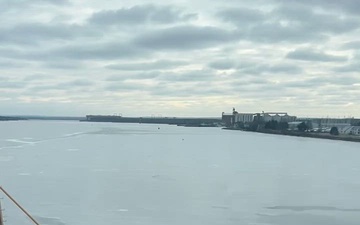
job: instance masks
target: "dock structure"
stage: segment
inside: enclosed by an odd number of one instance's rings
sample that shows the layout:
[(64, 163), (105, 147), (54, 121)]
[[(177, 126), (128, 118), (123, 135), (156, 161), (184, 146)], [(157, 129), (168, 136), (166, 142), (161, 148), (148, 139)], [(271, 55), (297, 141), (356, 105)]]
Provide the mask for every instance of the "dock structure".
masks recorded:
[[(0, 190), (17, 206), (33, 223), (37, 225), (40, 225), (24, 208), (4, 189), (4, 188), (0, 186)], [(1, 208), (1, 202), (0, 205), (0, 225), (4, 225), (3, 222), (3, 220)]]

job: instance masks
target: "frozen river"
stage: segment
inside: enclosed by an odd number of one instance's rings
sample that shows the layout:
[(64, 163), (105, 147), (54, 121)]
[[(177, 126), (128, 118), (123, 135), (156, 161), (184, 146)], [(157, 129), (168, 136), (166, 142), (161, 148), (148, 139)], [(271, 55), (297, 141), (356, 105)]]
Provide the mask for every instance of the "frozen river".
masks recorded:
[[(337, 141), (281, 136), (222, 130), (218, 128), (190, 128), (162, 125), (93, 123), (46, 121), (0, 122), (0, 184), (9, 192), (44, 225), (238, 225), (244, 224), (255, 225), (360, 225), (360, 143), (353, 143)], [(31, 224), (5, 197), (1, 202), (5, 209), (6, 225)]]

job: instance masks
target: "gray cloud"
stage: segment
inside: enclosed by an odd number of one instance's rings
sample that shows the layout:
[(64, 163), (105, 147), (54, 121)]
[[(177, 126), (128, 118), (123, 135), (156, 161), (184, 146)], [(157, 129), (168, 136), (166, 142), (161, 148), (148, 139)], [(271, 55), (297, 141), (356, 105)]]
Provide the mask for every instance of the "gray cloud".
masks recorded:
[(284, 26), (279, 22), (273, 22), (269, 23), (264, 23), (253, 27), (248, 31), (247, 38), (249, 40), (260, 42), (269, 43), (290, 42), (301, 43), (313, 41), (314, 42), (320, 42), (326, 40), (328, 37), (324, 35), (317, 32), (309, 32), (301, 26), (297, 25)]
[(228, 42), (232, 41), (236, 38), (233, 33), (229, 31), (214, 27), (185, 26), (174, 26), (174, 27), (156, 30), (139, 35), (134, 41), (135, 44), (141, 47), (149, 49), (155, 49), (184, 50), (199, 49), (206, 48)]
[(58, 85), (68, 87), (70, 86), (75, 87), (86, 87), (94, 85), (94, 82), (90, 81), (91, 80), (89, 80), (79, 79), (75, 80), (61, 83)]
[(342, 45), (342, 49), (347, 49), (345, 50), (352, 49), (356, 50), (360, 49), (360, 41), (349, 41), (351, 42), (347, 42)]
[[(244, 76), (246, 77), (240, 77), (236, 80), (232, 80), (232, 82), (227, 83), (227, 85), (230, 91), (230, 93), (236, 93), (241, 96), (251, 97), (253, 99), (260, 98), (258, 97), (265, 98), (275, 99), (277, 98), (287, 96), (291, 94), (286, 91), (286, 87), (270, 81), (265, 79), (261, 80), (255, 78), (251, 78)], [(286, 95), (283, 94), (286, 93)]]
[(130, 25), (146, 23), (147, 22), (152, 23), (169, 24), (180, 21), (187, 21), (196, 17), (196, 14), (190, 14), (181, 12), (180, 10), (174, 7), (170, 6), (143, 5), (138, 5), (128, 8), (124, 8), (116, 10), (109, 10), (97, 12), (92, 15), (89, 19), (89, 22), (92, 23), (102, 25), (126, 25), (126, 26)]
[(300, 7), (297, 5), (293, 5), (289, 4), (281, 7), (277, 9), (272, 12), (274, 17), (278, 17), (280, 21), (281, 20), (287, 21), (290, 26), (293, 25), (298, 26), (308, 33), (342, 33), (350, 31), (359, 28), (360, 23), (359, 23), (358, 19), (348, 18), (344, 18), (339, 15), (327, 13), (318, 13), (314, 12), (313, 8), (308, 6)]
[(356, 62), (358, 63), (353, 63), (343, 66), (338, 67), (333, 70), (336, 72), (344, 73), (353, 72), (358, 72), (359, 74), (360, 70), (360, 62)]
[(106, 91), (110, 91), (110, 92), (114, 91), (118, 92), (119, 91), (127, 92), (132, 91), (145, 91), (152, 87), (151, 86), (139, 83), (128, 82), (124, 81), (113, 81), (112, 83), (105, 86), (104, 89)]
[[(110, 76), (106, 80), (111, 82), (115, 82), (119, 81), (120, 83), (115, 85), (116, 88), (119, 84), (122, 89), (124, 87), (123, 84), (128, 84), (129, 82), (124, 81), (139, 80), (145, 80), (152, 79), (153, 81), (174, 83), (178, 82), (187, 83), (187, 85), (192, 82), (197, 82), (214, 81), (218, 79), (213, 70), (191, 70), (175, 72), (170, 71), (168, 72), (164, 71), (160, 71), (144, 72), (132, 74), (122, 74)], [(140, 86), (135, 85), (138, 87)]]
[(21, 89), (26, 87), (26, 83), (21, 81), (14, 81), (6, 79), (2, 79), (4, 80), (0, 80), (1, 81), (0, 84), (0, 89)]
[[(69, 63), (65, 63), (70, 61), (91, 60), (100, 60), (125, 59), (131, 59), (136, 57), (143, 58), (147, 57), (150, 53), (145, 49), (141, 49), (125, 42), (117, 41), (110, 42), (101, 42), (83, 43), (74, 42), (74, 44), (70, 44), (47, 49), (16, 49), (0, 50), (0, 53), (3, 52), (5, 57), (12, 59), (18, 59), (30, 61), (42, 61), (46, 67), (61, 68), (69, 67), (73, 66), (76, 67), (75, 62)], [(59, 60), (64, 60), (67, 62), (59, 62)]]
[(29, 66), (29, 64), (28, 63), (20, 62), (16, 60), (0, 60), (0, 68), (23, 68), (27, 66)]
[(45, 92), (64, 92), (65, 90), (68, 91), (70, 91), (65, 88), (66, 87), (62, 87), (58, 85), (37, 85), (29, 88), (24, 91), (23, 94), (28, 95), (38, 95), (38, 93)]
[(291, 75), (295, 74), (299, 74), (303, 72), (302, 68), (294, 64), (285, 63), (279, 64), (264, 64), (257, 62), (236, 62), (232, 60), (228, 59), (221, 59), (219, 60), (210, 62), (208, 65), (210, 68), (218, 70), (223, 70), (234, 69), (241, 73), (242, 74), (255, 74), (259, 75), (264, 74), (287, 74)]
[(32, 1), (22, 0), (15, 1), (11, 0), (1, 0), (0, 3), (0, 12), (3, 11), (9, 11), (9, 10), (21, 8), (33, 6), (37, 6), (52, 5), (57, 6), (66, 5), (70, 4), (69, 0), (30, 0)]
[(303, 69), (300, 67), (296, 65), (286, 63), (280, 64), (276, 64), (270, 65), (266, 64), (262, 64), (254, 62), (255, 63), (250, 63), (242, 65), (237, 66), (238, 71), (242, 74), (250, 74), (254, 75), (271, 74), (281, 74), (294, 75), (303, 73)]
[[(43, 5), (44, 3), (48, 4), (59, 5), (65, 5), (70, 3), (69, 0), (32, 0), (31, 3), (32, 4), (36, 4)], [(26, 2), (28, 1), (24, 1), (22, 2)], [(8, 1), (10, 0), (6, 0)]]
[(184, 97), (205, 97), (221, 95), (228, 95), (231, 90), (223, 87), (219, 87), (211, 83), (205, 82), (207, 83), (199, 83), (191, 85), (184, 86), (174, 85), (170, 85), (166, 83), (160, 83), (157, 87), (150, 90), (149, 91), (152, 95), (159, 96), (163, 96), (165, 95), (171, 97), (175, 97), (179, 98)]
[(157, 79), (162, 81), (177, 82), (190, 82), (209, 81), (214, 81), (218, 79), (218, 78), (214, 73), (213, 71), (209, 70), (192, 70), (192, 71), (172, 72), (164, 72), (159, 75)]
[(28, 89), (31, 91), (34, 92), (61, 91), (78, 89), (82, 89), (85, 87), (87, 88), (95, 84), (94, 83), (94, 82), (88, 80), (78, 79), (77, 80), (67, 81), (66, 82), (52, 83), (46, 82), (45, 84), (41, 85), (36, 85)]
[(236, 67), (236, 63), (233, 61), (229, 59), (220, 59), (222, 60), (213, 61), (208, 64), (209, 67), (214, 69), (221, 70), (226, 70), (231, 69)]
[(23, 79), (23, 81), (27, 82), (34, 81), (40, 81), (50, 79), (52, 79), (52, 76), (45, 74), (33, 74), (31, 75), (25, 76)]
[(347, 13), (351, 13), (356, 16), (359, 16), (358, 12), (360, 11), (360, 6), (358, 1), (356, 0), (346, 0), (342, 1), (332, 0), (315, 0), (317, 1), (309, 0), (304, 0), (300, 1), (294, 0), (276, 0), (276, 2), (280, 2), (284, 4), (295, 5), (293, 6), (300, 5), (307, 7), (315, 7), (326, 10), (332, 10), (339, 11)]
[[(320, 88), (328, 85), (337, 86), (350, 86), (352, 85), (360, 82), (360, 78), (352, 76), (334, 76), (332, 77), (315, 77), (301, 80), (285, 82), (281, 83), (280, 85), (287, 88), (310, 88), (316, 90)], [(330, 94), (334, 92), (330, 92), (329, 94)]]
[(152, 71), (150, 72), (141, 72), (133, 74), (125, 74), (113, 75), (107, 78), (106, 77), (106, 81), (111, 81), (109, 82), (116, 81), (135, 80), (142, 80), (153, 79), (159, 76), (162, 73), (159, 71)]
[(83, 64), (77, 61), (51, 61), (44, 63), (44, 66), (48, 68), (55, 69), (69, 70), (78, 69), (83, 67)]
[(31, 23), (30, 23), (24, 23), (8, 28), (4, 28), (0, 29), (0, 43), (5, 43), (22, 44), (33, 45), (45, 42), (61, 40), (66, 40), (73, 39), (79, 37), (97, 36), (99, 33), (83, 27), (78, 25), (58, 24)]
[[(145, 113), (161, 110), (161, 114), (175, 115), (179, 114), (196, 115), (218, 115), (222, 108), (241, 104), (244, 111), (258, 111), (259, 107), (298, 112), (329, 113), (344, 113), (344, 108), (329, 107), (331, 102), (344, 106), (346, 102), (359, 102), (359, 58), (356, 54), (360, 46), (358, 39), (359, 25), (358, 0), (320, 0), (316, 1), (308, 0), (257, 0), (214, 2), (192, 2), (185, 0), (171, 2), (161, 1), (154, 4), (147, 4), (143, 1), (129, 2), (107, 2), (85, 1), (81, 4), (60, 0), (56, 1), (47, 0), (21, 1), (0, 0), (0, 18), (2, 22), (0, 30), (0, 87), (2, 91), (1, 104), (9, 106), (8, 112), (16, 112), (24, 102), (29, 105), (35, 104), (41, 111), (55, 113), (50, 107), (61, 101), (61, 111), (72, 106), (69, 102), (74, 102), (82, 115), (88, 113), (90, 104), (92, 112), (100, 114), (120, 108), (128, 110), (125, 114), (132, 115), (138, 106), (142, 106)], [(360, 113), (357, 104), (345, 108), (352, 114)], [(34, 107), (23, 107), (26, 113), (32, 114)]]
[(188, 63), (184, 61), (166, 60), (158, 60), (156, 61), (147, 62), (139, 63), (134, 63), (114, 64), (110, 64), (105, 67), (111, 69), (116, 70), (133, 71), (150, 70), (159, 70), (170, 69), (175, 68), (179, 66), (185, 65)]
[(285, 64), (279, 64), (281, 65), (276, 65), (268, 66), (265, 70), (266, 72), (271, 73), (283, 73), (291, 75), (292, 74), (299, 74), (303, 73), (303, 69), (300, 67), (295, 65)]
[(322, 52), (315, 51), (308, 49), (296, 49), (296, 50), (289, 52), (286, 56), (286, 58), (290, 59), (306, 61), (328, 62), (344, 62), (348, 60), (348, 58), (343, 56), (339, 56), (327, 54)]
[(319, 33), (310, 32), (303, 26), (301, 24), (297, 24), (283, 25), (278, 17), (277, 13), (266, 13), (258, 10), (242, 8), (235, 9), (231, 8), (229, 9), (222, 10), (217, 13), (218, 17), (224, 21), (236, 25), (239, 29), (239, 38), (251, 41), (260, 42), (270, 43), (277, 42), (303, 42), (316, 39), (322, 39), (327, 38)]
[(107, 42), (103, 43), (99, 42), (87, 43), (82, 44), (80, 43), (73, 44), (55, 48), (53, 49), (36, 52), (30, 52), (24, 53), (14, 52), (13, 55), (15, 57), (21, 57), (30, 60), (47, 60), (52, 61), (56, 59), (63, 60), (102, 60), (121, 59), (125, 58), (127, 59), (137, 57), (146, 57), (148, 53), (145, 49), (140, 49), (125, 42), (120, 42), (115, 41), (113, 42)]
[(328, 38), (328, 34), (341, 33), (352, 31), (360, 27), (360, 23), (357, 19), (349, 18), (344, 18), (340, 15), (325, 13), (317, 13), (308, 5), (305, 6), (299, 5), (284, 4), (280, 7), (276, 8), (272, 11), (268, 12), (264, 12), (259, 10), (243, 8), (232, 8), (219, 11), (217, 16), (223, 20), (238, 26), (242, 34), (241, 38), (246, 40), (269, 43), (278, 42), (304, 42), (317, 40), (315, 41), (319, 42)]
[(227, 8), (229, 9), (224, 9), (218, 12), (217, 15), (219, 17), (223, 20), (229, 22), (233, 23), (240, 27), (250, 25), (257, 22), (262, 22), (266, 20), (266, 13), (263, 12), (259, 10), (248, 8)]
[(265, 79), (262, 77), (246, 76), (248, 77), (240, 76), (237, 77), (241, 79), (237, 79), (235, 82), (231, 82), (232, 85), (233, 83), (235, 87), (241, 86), (256, 85), (270, 85), (274, 83), (269, 81), (270, 80)]

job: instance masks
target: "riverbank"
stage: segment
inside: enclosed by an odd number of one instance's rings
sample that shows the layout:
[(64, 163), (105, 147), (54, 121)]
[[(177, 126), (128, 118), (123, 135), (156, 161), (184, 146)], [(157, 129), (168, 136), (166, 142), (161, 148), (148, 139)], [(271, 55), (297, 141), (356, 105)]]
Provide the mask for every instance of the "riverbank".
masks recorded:
[(360, 137), (356, 136), (344, 135), (331, 135), (327, 133), (317, 133), (309, 132), (289, 131), (269, 130), (262, 129), (264, 130), (255, 131), (243, 130), (232, 128), (224, 128), (222, 129), (239, 131), (252, 132), (279, 135), (293, 136), (300, 137), (314, 138), (325, 139), (334, 140), (345, 141), (356, 142), (360, 142)]
[(85, 120), (81, 120), (81, 122), (100, 122), (123, 123), (128, 123), (151, 124), (164, 124), (181, 126), (192, 127), (214, 127), (221, 123), (221, 118), (197, 118), (193, 117), (193, 118), (189, 117), (189, 118), (183, 117), (185, 118), (177, 117), (129, 117), (117, 116), (97, 115), (87, 115)]
[(14, 117), (4, 116), (0, 116), (0, 121), (14, 121), (23, 120), (27, 120), (27, 119), (19, 117)]

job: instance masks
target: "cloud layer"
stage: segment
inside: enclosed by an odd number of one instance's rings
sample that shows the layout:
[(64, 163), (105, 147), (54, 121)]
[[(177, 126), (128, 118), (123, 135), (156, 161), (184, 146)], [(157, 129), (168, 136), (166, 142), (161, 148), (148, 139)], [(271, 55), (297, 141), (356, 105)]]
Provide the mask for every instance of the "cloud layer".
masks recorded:
[(13, 1), (5, 0), (0, 3), (0, 103), (0, 114), (30, 114), (73, 115), (121, 113), (125, 115), (147, 115), (156, 114), (180, 116), (219, 116), (221, 112), (237, 107), (239, 111), (253, 112), (258, 111), (284, 111), (301, 116), (360, 116), (360, 56), (358, 38), (360, 34), (360, 5), (357, 0), (338, 1), (330, 0), (311, 1), (265, 0), (219, 3), (202, 0), (196, 2), (184, 1), (175, 1), (171, 4), (163, 0), (150, 2), (139, 0), (129, 3), (110, 1), (100, 4), (95, 1), (63, 0), (49, 1), (45, 0), (25, 1)]

